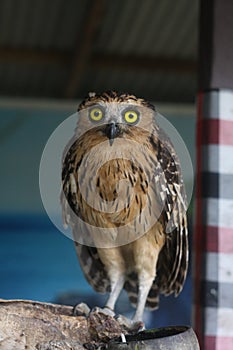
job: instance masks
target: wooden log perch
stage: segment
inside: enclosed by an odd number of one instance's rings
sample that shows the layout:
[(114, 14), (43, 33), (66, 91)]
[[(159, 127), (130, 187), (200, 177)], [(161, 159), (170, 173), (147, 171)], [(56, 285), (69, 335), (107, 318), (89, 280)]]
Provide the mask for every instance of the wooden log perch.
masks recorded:
[[(65, 350), (98, 349), (105, 348), (110, 339), (120, 336), (123, 333), (128, 333), (126, 329), (116, 320), (112, 317), (97, 311), (86, 312), (76, 316), (73, 312), (73, 307), (32, 301), (20, 300), (4, 300), (0, 299), (0, 350), (11, 350), (15, 349), (19, 350), (23, 349), (32, 350)], [(81, 304), (80, 310), (85, 310), (85, 304)]]

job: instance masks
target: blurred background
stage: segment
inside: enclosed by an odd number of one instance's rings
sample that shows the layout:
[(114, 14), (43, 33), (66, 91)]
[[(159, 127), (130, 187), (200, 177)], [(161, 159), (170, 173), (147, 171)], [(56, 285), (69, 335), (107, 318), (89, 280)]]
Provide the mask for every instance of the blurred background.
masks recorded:
[[(0, 299), (28, 299), (73, 304), (85, 300), (90, 306), (103, 305), (106, 297), (95, 294), (85, 280), (80, 269), (72, 241), (60, 233), (53, 225), (44, 210), (39, 191), (39, 168), (42, 152), (49, 137), (58, 125), (77, 110), (77, 106), (90, 90), (98, 92), (111, 89), (129, 92), (154, 102), (158, 111), (172, 123), (185, 141), (195, 167), (195, 102), (197, 78), (198, 1), (173, 0), (120, 0), (116, 1), (92, 0), (0, 0), (0, 150), (1, 154), (0, 249)], [(161, 298), (161, 308), (157, 311), (146, 314), (147, 326), (160, 326), (172, 324), (191, 324), (191, 311), (192, 283), (190, 275), (192, 265), (183, 291), (179, 297)], [(118, 311), (130, 315), (132, 311), (124, 292), (118, 304)], [(190, 232), (192, 235), (192, 202), (189, 210)]]

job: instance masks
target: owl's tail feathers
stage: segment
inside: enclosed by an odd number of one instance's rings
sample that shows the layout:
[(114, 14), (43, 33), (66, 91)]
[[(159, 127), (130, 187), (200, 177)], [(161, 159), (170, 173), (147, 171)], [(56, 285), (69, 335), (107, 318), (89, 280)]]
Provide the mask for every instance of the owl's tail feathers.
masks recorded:
[[(126, 281), (124, 287), (128, 294), (129, 300), (133, 307), (137, 307), (138, 293), (138, 285), (137, 281), (136, 274), (131, 274), (127, 280)], [(145, 307), (148, 309), (153, 310), (157, 309), (159, 306), (159, 291), (158, 287), (156, 283), (154, 283), (151, 288), (147, 298)]]
[(97, 249), (95, 247), (91, 247), (79, 244), (80, 243), (75, 242), (76, 251), (79, 259), (80, 265), (87, 280), (94, 290), (100, 293), (110, 292), (110, 281), (106, 270), (104, 266), (99, 257)]

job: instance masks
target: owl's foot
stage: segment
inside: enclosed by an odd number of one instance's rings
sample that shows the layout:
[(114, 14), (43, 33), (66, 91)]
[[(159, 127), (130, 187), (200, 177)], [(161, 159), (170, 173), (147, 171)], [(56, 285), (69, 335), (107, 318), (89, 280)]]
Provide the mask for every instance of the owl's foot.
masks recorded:
[(141, 321), (135, 321), (128, 318), (122, 315), (117, 315), (119, 316), (115, 317), (119, 324), (128, 330), (129, 330), (134, 333), (134, 332), (137, 333), (141, 331), (145, 330), (145, 324)]
[(107, 307), (102, 308), (98, 307), (95, 307), (90, 311), (93, 312), (101, 313), (107, 316), (113, 317), (115, 316), (115, 312), (111, 309)]
[(87, 304), (83, 303), (78, 303), (80, 304), (76, 304), (73, 308), (73, 315), (76, 316), (88, 316), (91, 312), (100, 313), (107, 316), (115, 317), (115, 312), (111, 309), (107, 307), (102, 308), (98, 307), (97, 306), (92, 309), (89, 308)]
[(111, 309), (107, 307), (102, 308), (98, 307), (94, 307), (93, 309), (90, 309), (87, 304), (83, 303), (78, 303), (80, 304), (76, 304), (73, 308), (73, 315), (76, 316), (83, 316), (87, 317), (88, 316), (92, 313), (96, 313), (104, 315), (110, 317), (115, 318), (115, 319), (120, 325), (122, 327), (127, 331), (129, 331), (135, 333), (145, 330), (145, 324), (141, 321), (135, 321), (128, 318), (122, 315), (116, 315), (114, 311)]
[(73, 308), (73, 315), (76, 316), (88, 316), (90, 312), (90, 309), (87, 304), (83, 303), (78, 303), (80, 304), (76, 304)]

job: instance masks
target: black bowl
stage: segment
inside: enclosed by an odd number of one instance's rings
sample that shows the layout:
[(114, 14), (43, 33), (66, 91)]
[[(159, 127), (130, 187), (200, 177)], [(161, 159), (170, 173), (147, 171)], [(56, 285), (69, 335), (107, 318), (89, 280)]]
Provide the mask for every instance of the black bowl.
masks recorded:
[(199, 344), (196, 336), (192, 328), (187, 326), (172, 326), (168, 327), (146, 330), (133, 335), (125, 335), (126, 342), (122, 342), (121, 338), (114, 339), (110, 341), (108, 345), (108, 349), (112, 350), (131, 349), (136, 350), (145, 349), (149, 350), (153, 349), (174, 350), (200, 350)]

